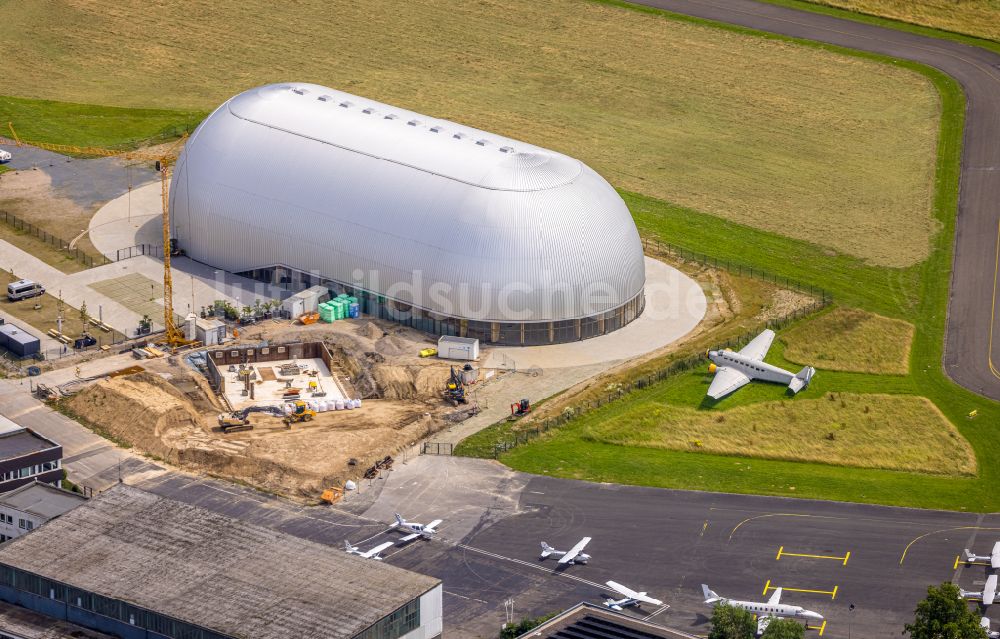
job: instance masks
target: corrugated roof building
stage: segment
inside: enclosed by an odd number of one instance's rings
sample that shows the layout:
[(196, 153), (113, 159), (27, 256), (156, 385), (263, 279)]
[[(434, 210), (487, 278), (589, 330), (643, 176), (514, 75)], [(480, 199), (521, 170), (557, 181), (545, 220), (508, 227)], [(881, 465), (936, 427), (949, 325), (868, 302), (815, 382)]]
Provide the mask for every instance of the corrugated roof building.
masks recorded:
[(292, 82), (256, 88), (232, 98), (210, 115), (189, 139), (174, 172), (170, 201), (173, 238), (189, 256), (215, 266), (295, 289), (323, 283), (360, 297), (363, 312), (395, 319), (430, 332), (478, 338), (487, 343), (536, 344), (571, 341), (610, 332), (632, 321), (643, 309), (644, 266), (641, 242), (629, 211), (614, 189), (598, 174), (578, 160), (550, 150), (320, 86)]
[(120, 484), (31, 533), (0, 546), (0, 599), (58, 619), (129, 639), (170, 637), (188, 639), (430, 639), (442, 633), (441, 581), (379, 562), (360, 559), (337, 549), (258, 526)]

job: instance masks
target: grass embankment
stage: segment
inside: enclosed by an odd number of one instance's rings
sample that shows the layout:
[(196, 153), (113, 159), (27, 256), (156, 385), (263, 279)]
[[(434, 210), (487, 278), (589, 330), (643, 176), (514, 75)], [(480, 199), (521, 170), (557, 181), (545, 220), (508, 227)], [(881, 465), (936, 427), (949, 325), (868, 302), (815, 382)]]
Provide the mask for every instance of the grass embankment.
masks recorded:
[(802, 364), (810, 364), (824, 369), (879, 374), (907, 374), (909, 370), (909, 355), (913, 339), (914, 329), (913, 325), (902, 320), (887, 318), (856, 309), (836, 308), (820, 315), (811, 321), (802, 323), (782, 333), (780, 338), (785, 345), (784, 356), (790, 361)]
[(1000, 42), (1000, 3), (994, 0), (807, 0), (812, 3), (912, 24)]
[[(929, 82), (907, 69), (769, 38), (579, 0), (501, 0), (457, 5), (425, 0), (404, 3), (382, 0), (340, 6), (333, 15), (321, 0), (298, 3), (294, 14), (263, 0), (248, 0), (229, 12), (200, 14), (195, 21), (184, 4), (154, 6), (139, 0), (127, 0), (109, 11), (28, 3), (7, 3), (0, 35), (7, 47), (4, 70), (5, 84), (31, 97), (132, 106), (178, 106), (209, 110), (237, 92), (266, 82), (307, 79), (560, 150), (582, 159), (622, 187), (761, 228), (819, 242), (836, 251), (896, 267), (924, 259), (934, 227), (926, 205), (930, 197), (936, 99)], [(150, 31), (171, 45), (164, 49), (149, 38)], [(66, 82), (66, 69), (73, 69), (73, 82)], [(46, 30), (33, 28), (44, 19)]]
[(64, 273), (69, 274), (79, 272), (87, 268), (84, 264), (69, 253), (58, 249), (53, 245), (46, 242), (25, 231), (6, 224), (0, 218), (0, 239), (34, 256)]
[[(84, 147), (89, 146), (108, 148), (133, 148), (147, 142), (161, 142), (193, 130), (208, 113), (201, 111), (184, 111), (160, 109), (123, 108), (4, 96), (0, 96), (0, 135), (9, 137), (8, 122), (12, 122), (20, 139)], [(8, 83), (7, 91), (16, 85)]]
[(633, 447), (692, 451), (728, 455), (738, 451), (740, 456), (949, 475), (975, 475), (976, 461), (970, 446), (926, 398), (912, 396), (841, 393), (831, 393), (822, 399), (763, 402), (718, 412), (703, 411), (666, 401), (657, 401), (655, 393), (648, 397), (636, 397), (602, 414), (598, 420), (586, 417), (580, 420), (578, 437), (583, 441)]
[[(940, 72), (920, 65), (891, 61), (895, 64), (905, 64), (933, 81), (939, 93), (942, 110), (936, 157), (935, 192), (932, 209), (940, 230), (934, 237), (929, 259), (908, 269), (877, 268), (844, 256), (826, 254), (820, 247), (725, 222), (696, 217), (684, 225), (678, 208), (641, 197), (647, 209), (635, 212), (643, 233), (717, 257), (790, 277), (831, 290), (840, 302), (914, 323), (915, 331), (908, 376), (892, 376), (820, 371), (810, 388), (791, 402), (830, 392), (886, 392), (928, 397), (969, 442), (981, 463), (976, 478), (947, 478), (924, 474), (631, 447), (584, 441), (566, 426), (530, 445), (518, 447), (502, 457), (504, 462), (520, 470), (578, 478), (669, 487), (772, 494), (936, 508), (994, 511), (1000, 509), (1000, 497), (993, 488), (1000, 480), (1000, 469), (986, 461), (1000, 457), (1000, 438), (994, 426), (1000, 422), (1000, 406), (954, 384), (945, 376), (941, 364), (957, 199), (965, 100), (957, 83)], [(772, 393), (783, 389), (761, 384), (748, 386), (721, 404), (732, 408), (777, 399)], [(706, 382), (703, 371), (681, 376), (676, 383), (688, 386), (676, 399), (698, 404), (690, 394), (695, 387), (702, 397)], [(596, 410), (588, 419), (601, 420), (617, 403)], [(775, 342), (775, 357), (782, 362), (781, 343)], [(966, 417), (973, 409), (979, 412), (974, 420)], [(700, 228), (702, 219), (713, 229)], [(720, 405), (703, 409), (720, 411)]]

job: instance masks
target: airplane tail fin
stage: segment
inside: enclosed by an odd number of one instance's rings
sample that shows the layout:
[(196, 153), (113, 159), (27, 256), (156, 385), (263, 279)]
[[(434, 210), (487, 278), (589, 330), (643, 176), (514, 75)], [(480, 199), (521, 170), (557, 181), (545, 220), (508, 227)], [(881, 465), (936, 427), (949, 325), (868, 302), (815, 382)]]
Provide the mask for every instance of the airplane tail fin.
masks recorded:
[(802, 369), (799, 373), (794, 376), (788, 385), (788, 387), (793, 393), (797, 393), (808, 385), (815, 373), (815, 368), (807, 366)]
[(351, 552), (350, 551), (354, 550), (354, 547), (346, 540), (344, 540), (345, 551)]
[(554, 549), (547, 544), (546, 542), (542, 541), (541, 544), (542, 551), (541, 558), (546, 558), (552, 553)]
[(722, 600), (720, 596), (709, 588), (706, 584), (702, 584), (703, 595), (705, 599), (705, 603), (710, 604), (714, 603), (717, 601)]
[(402, 526), (405, 522), (405, 521), (401, 516), (400, 514), (394, 512), (394, 516), (396, 521), (396, 526)]
[(969, 549), (964, 549), (962, 555), (964, 562), (973, 562), (976, 557), (973, 553), (971, 553)]

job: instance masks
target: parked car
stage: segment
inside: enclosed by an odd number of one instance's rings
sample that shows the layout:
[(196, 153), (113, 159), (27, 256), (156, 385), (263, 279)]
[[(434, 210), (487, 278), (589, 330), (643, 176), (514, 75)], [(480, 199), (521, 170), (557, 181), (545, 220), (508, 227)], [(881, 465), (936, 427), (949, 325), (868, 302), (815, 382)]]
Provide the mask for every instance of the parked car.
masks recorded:
[(42, 285), (27, 279), (23, 279), (8, 284), (8, 292), (7, 296), (10, 301), (17, 301), (34, 297), (39, 296), (45, 293), (45, 289)]
[(9, 162), (12, 158), (12, 154), (2, 149), (0, 149), (0, 163)]

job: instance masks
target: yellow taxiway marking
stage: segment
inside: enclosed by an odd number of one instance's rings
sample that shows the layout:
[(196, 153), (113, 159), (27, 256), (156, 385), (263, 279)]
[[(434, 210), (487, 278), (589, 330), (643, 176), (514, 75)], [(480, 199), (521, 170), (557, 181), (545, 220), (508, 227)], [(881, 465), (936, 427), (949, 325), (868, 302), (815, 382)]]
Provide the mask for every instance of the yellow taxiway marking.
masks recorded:
[(818, 636), (823, 636), (827, 623), (828, 622), (824, 619), (823, 623), (819, 629)]
[(785, 552), (783, 546), (780, 546), (775, 560), (780, 560), (782, 556), (789, 557), (796, 557), (820, 559), (827, 559), (841, 561), (844, 566), (846, 566), (851, 554), (849, 550), (843, 557), (839, 556), (833, 556)]
[(847, 517), (829, 516), (823, 515), (818, 515), (799, 513), (766, 513), (749, 517), (738, 523), (731, 531), (729, 537), (729, 541), (731, 541), (736, 532), (744, 525), (751, 521), (763, 518), (776, 517), (794, 517), (820, 519), (850, 519)]
[(922, 539), (931, 535), (958, 530), (1000, 530), (1000, 528), (992, 527), (966, 526), (961, 526), (933, 531), (920, 535), (909, 542), (904, 549), (900, 559), (899, 564), (902, 565), (911, 546)]
[(957, 570), (958, 564), (959, 564), (960, 556), (958, 555), (956, 555), (954, 563), (953, 570)]
[[(839, 586), (835, 585), (832, 590), (805, 589), (781, 586), (780, 588), (784, 591), (808, 593), (831, 595), (831, 599), (835, 599)], [(780, 587), (772, 586), (771, 584), (771, 580), (767, 580), (762, 594), (766, 596), (769, 590), (776, 590)]]
[(703, 537), (706, 531), (709, 524), (708, 520), (706, 520), (703, 525), (703, 527), (700, 534), (699, 533), (699, 537)]
[(1000, 275), (1000, 222), (998, 222), (997, 247), (996, 251), (992, 301), (989, 333), (988, 340), (988, 362), (990, 370), (994, 376), (1000, 379), (1000, 372), (992, 361), (994, 328), (996, 317), (997, 288), (998, 280), (998, 275)]

